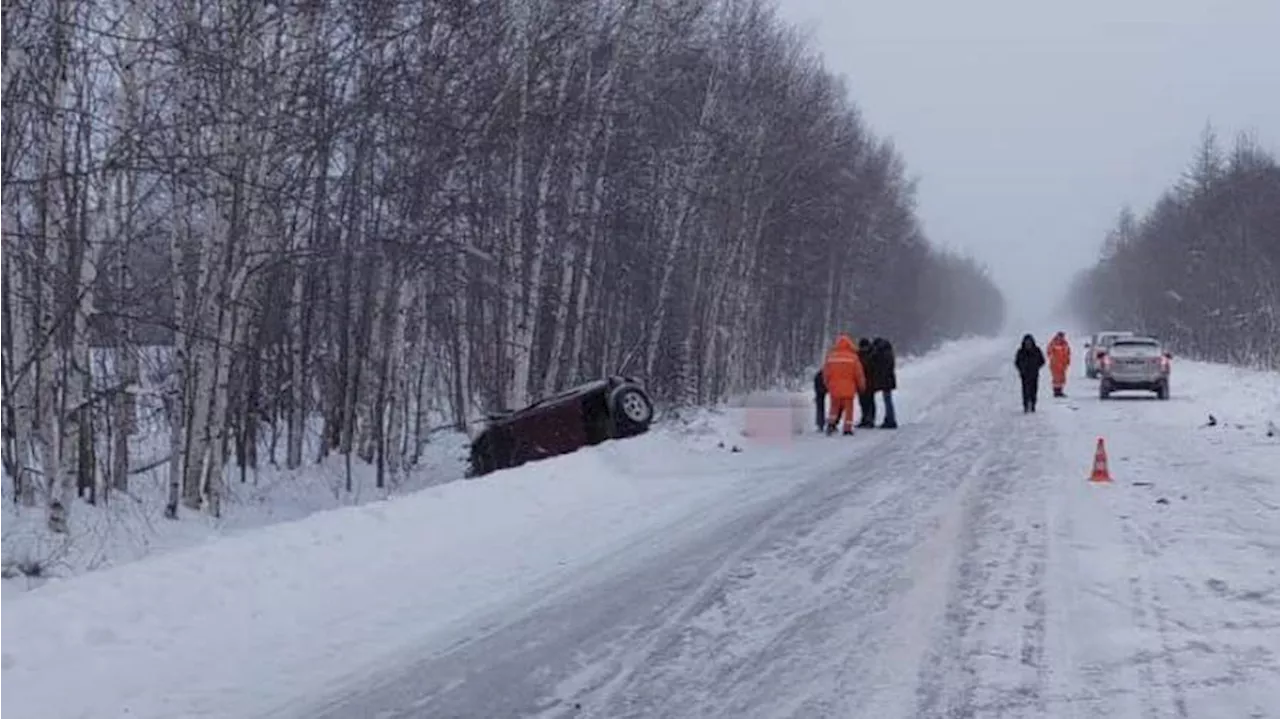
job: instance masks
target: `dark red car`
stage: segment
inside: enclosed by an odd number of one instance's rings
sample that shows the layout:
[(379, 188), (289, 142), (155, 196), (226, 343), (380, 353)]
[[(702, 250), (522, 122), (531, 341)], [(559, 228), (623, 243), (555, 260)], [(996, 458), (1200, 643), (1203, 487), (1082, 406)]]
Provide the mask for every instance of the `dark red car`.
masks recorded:
[(469, 477), (477, 477), (500, 469), (518, 466), (531, 461), (568, 453), (606, 440), (630, 437), (647, 432), (654, 414), (652, 401), (639, 382), (629, 377), (611, 376), (572, 388), (541, 400), (523, 409), (490, 417), (487, 425), (471, 443)]

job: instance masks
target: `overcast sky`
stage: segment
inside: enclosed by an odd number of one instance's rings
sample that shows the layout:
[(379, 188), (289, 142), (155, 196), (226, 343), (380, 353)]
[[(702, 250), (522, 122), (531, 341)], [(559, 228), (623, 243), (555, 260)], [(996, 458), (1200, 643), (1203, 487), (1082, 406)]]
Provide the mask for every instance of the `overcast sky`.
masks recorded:
[(1204, 126), (1211, 121), (1225, 143), (1241, 130), (1253, 130), (1262, 145), (1274, 151), (1280, 143), (1280, 0), (1074, 0), (1067, 2), (1016, 0), (778, 0), (783, 16), (808, 32), (825, 57), (828, 68), (846, 78), (851, 95), (877, 133), (893, 138), (920, 182), (919, 210), (933, 241), (967, 251), (989, 266), (1009, 301), (1011, 320), (1021, 324), (1038, 320), (1059, 302), (1072, 273), (1092, 262), (1105, 231), (1125, 202), (1143, 212), (1187, 165)]

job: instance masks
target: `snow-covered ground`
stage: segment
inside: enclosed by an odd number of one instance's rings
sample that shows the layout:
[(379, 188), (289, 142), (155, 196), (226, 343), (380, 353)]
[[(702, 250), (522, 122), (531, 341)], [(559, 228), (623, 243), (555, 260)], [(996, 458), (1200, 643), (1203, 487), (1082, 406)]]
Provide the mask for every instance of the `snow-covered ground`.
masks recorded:
[[(222, 518), (215, 519), (203, 512), (182, 511), (181, 521), (168, 521), (159, 516), (166, 498), (168, 462), (157, 463), (154, 457), (166, 457), (165, 437), (143, 436), (134, 443), (143, 469), (132, 476), (128, 493), (113, 492), (106, 506), (76, 501), (71, 531), (67, 536), (48, 533), (43, 508), (20, 511), (6, 492), (3, 505), (4, 601), (51, 580), (98, 570), (277, 523), (299, 519), (321, 511), (375, 501), (462, 478), (467, 439), (463, 433), (440, 432), (426, 448), (420, 465), (393, 485), (377, 490), (373, 468), (358, 461), (352, 464), (352, 492), (346, 492), (346, 465), (339, 455), (296, 471), (264, 466), (259, 472), (248, 471), (242, 483), (239, 472), (229, 470)], [(39, 567), (39, 576), (28, 576), (19, 568)], [(5, 476), (6, 489), (12, 485)]]
[[(249, 716), (274, 706), (287, 706), (399, 651), (447, 641), (452, 632), (564, 587), (594, 563), (623, 563), (735, 506), (769, 501), (803, 475), (848, 463), (857, 445), (815, 436), (755, 439), (742, 432), (760, 412), (748, 406), (687, 416), (633, 440), (614, 443), (474, 481), (451, 482), (397, 498), (318, 513), (299, 521), (218, 536), (225, 526), (201, 526), (183, 535), (146, 528), (175, 545), (196, 544), (38, 587), (0, 604), (0, 693), (8, 716), (57, 716)], [(990, 340), (955, 343), (902, 368), (901, 413), (918, 412), (944, 391), (952, 372), (981, 358)], [(94, 691), (66, 692), (67, 677), (92, 684)], [(813, 404), (799, 402), (807, 431)], [(796, 463), (799, 445), (810, 447)]]
[[(285, 437), (263, 438), (259, 470), (229, 467), (224, 480), (223, 516), (215, 519), (204, 512), (181, 510), (179, 522), (164, 520), (160, 516), (168, 494), (169, 440), (163, 407), (163, 391), (171, 376), (171, 348), (151, 347), (140, 351), (142, 366), (137, 411), (138, 430), (130, 439), (131, 468), (127, 491), (112, 491), (106, 501), (93, 506), (77, 499), (72, 508), (71, 532), (66, 535), (48, 533), (44, 508), (22, 509), (12, 500), (13, 484), (7, 475), (3, 477), (3, 501), (0, 505), (3, 527), (4, 600), (51, 580), (94, 571), (273, 524), (303, 518), (316, 512), (366, 503), (462, 478), (467, 439), (464, 433), (449, 431), (432, 432), (418, 465), (405, 475), (393, 478), (384, 488), (377, 488), (373, 468), (357, 460), (348, 468), (342, 456), (333, 456), (295, 471), (284, 469)], [(115, 385), (111, 351), (94, 351), (95, 380), (105, 389)], [(316, 421), (305, 438), (303, 457), (317, 457), (320, 449), (322, 424)], [(438, 409), (425, 414), (431, 426), (446, 424)], [(110, 447), (100, 446), (97, 451), (101, 465), (111, 464)]]
[[(48, 584), (6, 599), (3, 608), (3, 711), (14, 717), (73, 717), (766, 716), (1280, 716), (1280, 438), (1266, 437), (1266, 421), (1280, 421), (1280, 376), (1179, 362), (1171, 401), (1097, 401), (1094, 383), (1073, 376), (1069, 400), (1044, 401), (1038, 415), (1022, 416), (1011, 371), (1013, 341), (968, 341), (902, 368), (898, 432), (868, 431), (851, 438), (742, 436), (774, 415), (749, 407), (702, 413), (636, 438), (513, 470), (221, 538)], [(1107, 438), (1115, 483), (1086, 483), (1096, 436)], [(811, 408), (804, 395), (794, 397), (804, 428)]]
[(1055, 501), (1046, 514), (1050, 530), (1045, 586), (1049, 603), (1050, 640), (1057, 648), (1048, 691), (1080, 716), (1280, 717), (1280, 434), (1269, 428), (1280, 421), (1280, 374), (1191, 362), (1175, 362), (1170, 401), (1156, 402), (1143, 393), (1125, 393), (1103, 402), (1096, 397), (1096, 382), (1073, 379), (1072, 397), (1048, 414), (1058, 462), (1078, 477), (1087, 476), (1096, 439), (1105, 439), (1114, 483), (1096, 487), (1074, 482), (1055, 488)]
[[(93, 506), (78, 500), (72, 510), (75, 516), (69, 535), (49, 533), (43, 508), (21, 510), (9, 494), (12, 484), (6, 475), (3, 480), (5, 495), (0, 505), (3, 538), (4, 600), (55, 579), (74, 576), (283, 522), (304, 518), (317, 512), (366, 504), (459, 480), (464, 476), (468, 439), (464, 433), (448, 431), (434, 433), (417, 467), (377, 489), (373, 467), (358, 461), (348, 467), (340, 455), (292, 472), (270, 463), (264, 453), (261, 470), (227, 470), (222, 518), (184, 510), (179, 521), (166, 521), (159, 516), (168, 493), (168, 440), (157, 392), (150, 391), (140, 397), (141, 432), (131, 439), (132, 474), (128, 492), (113, 492), (108, 503)], [(736, 401), (726, 413), (701, 411), (688, 414), (660, 437), (680, 428), (681, 446), (715, 447), (726, 440), (731, 451), (733, 439), (724, 433), (727, 428), (777, 430), (779, 424), (791, 421), (781, 406), (798, 399), (797, 419), (807, 428), (812, 412), (809, 397), (777, 392), (764, 392)], [(144, 351), (143, 388), (151, 391), (162, 384), (168, 355), (162, 347)], [(974, 344), (971, 340), (949, 344), (909, 371), (922, 377)], [(315, 457), (319, 449), (319, 425), (308, 436), (303, 456)], [(641, 472), (650, 457), (623, 454), (631, 472)], [(109, 377), (108, 354), (98, 356), (102, 376)], [(279, 440), (276, 453), (282, 461), (284, 439)], [(658, 452), (659, 470), (670, 466)], [(750, 412), (743, 402), (762, 404)], [(349, 470), (351, 491), (346, 491)]]

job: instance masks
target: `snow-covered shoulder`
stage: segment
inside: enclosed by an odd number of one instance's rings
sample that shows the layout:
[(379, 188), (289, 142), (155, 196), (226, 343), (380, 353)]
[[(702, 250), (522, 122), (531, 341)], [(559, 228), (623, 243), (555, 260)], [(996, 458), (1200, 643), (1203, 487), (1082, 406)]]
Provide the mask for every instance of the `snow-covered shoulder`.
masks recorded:
[[(479, 480), (446, 483), (403, 496), (318, 513), (49, 583), (6, 599), (3, 614), (4, 709), (19, 717), (240, 717), (268, 711), (333, 685), (357, 667), (372, 665), (403, 649), (448, 641), (458, 631), (494, 613), (565, 588), (596, 562), (626, 563), (690, 527), (722, 517), (786, 491), (795, 478), (846, 462), (879, 440), (839, 441), (809, 432), (780, 443), (753, 438), (748, 430), (749, 402), (663, 424), (647, 435), (496, 473)], [(956, 373), (990, 357), (990, 340), (955, 344), (901, 368), (902, 416), (946, 389)], [(66, 677), (75, 677), (84, 691), (67, 691)]]

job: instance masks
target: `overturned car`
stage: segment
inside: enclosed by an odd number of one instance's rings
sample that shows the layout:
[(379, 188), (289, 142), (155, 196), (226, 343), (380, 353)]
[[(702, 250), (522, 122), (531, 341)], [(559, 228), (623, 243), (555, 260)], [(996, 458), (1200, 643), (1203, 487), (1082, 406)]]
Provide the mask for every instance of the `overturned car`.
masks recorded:
[(522, 409), (489, 416), (486, 425), (471, 442), (468, 477), (477, 477), (500, 469), (518, 466), (531, 461), (568, 453), (606, 440), (630, 437), (647, 432), (654, 415), (653, 403), (639, 381), (629, 377), (608, 376), (542, 399)]

